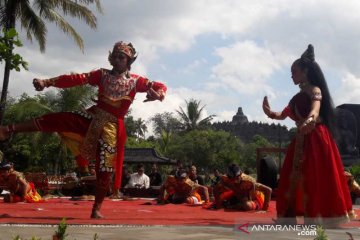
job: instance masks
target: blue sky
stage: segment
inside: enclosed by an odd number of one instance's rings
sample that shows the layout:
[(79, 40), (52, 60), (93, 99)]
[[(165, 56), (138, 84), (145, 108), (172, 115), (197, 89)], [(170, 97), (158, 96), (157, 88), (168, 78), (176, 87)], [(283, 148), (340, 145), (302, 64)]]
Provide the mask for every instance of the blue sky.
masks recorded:
[[(293, 61), (301, 55), (309, 43), (314, 44), (316, 60), (320, 65), (326, 77), (336, 106), (345, 103), (360, 103), (360, 29), (358, 24), (360, 20), (360, 1), (354, 0), (341, 1), (327, 0), (300, 0), (296, 1), (286, 0), (263, 1), (255, 0), (224, 0), (220, 1), (210, 0), (166, 0), (126, 0), (122, 1), (104, 0), (102, 4), (104, 9), (104, 15), (96, 13), (98, 20), (98, 27), (95, 32), (76, 20), (72, 21), (77, 31), (82, 35), (85, 45), (84, 54), (79, 50), (71, 38), (67, 37), (54, 26), (49, 24), (46, 53), (40, 54), (37, 42), (29, 43), (21, 32), (24, 47), (16, 50), (29, 62), (30, 70), (18, 73), (12, 72), (9, 90), (11, 96), (18, 96), (22, 93), (35, 94), (31, 82), (34, 77), (46, 78), (72, 72), (87, 72), (100, 67), (110, 68), (107, 59), (108, 52), (116, 41), (132, 42), (140, 54), (132, 67), (133, 72), (146, 76), (150, 79), (164, 82), (169, 87), (166, 99), (162, 102), (143, 103), (144, 95), (138, 95), (132, 107), (133, 117), (145, 119), (163, 111), (173, 112), (191, 98), (199, 100), (206, 106), (204, 115), (217, 114), (216, 121), (230, 121), (240, 106), (250, 121), (273, 122), (263, 114), (261, 106), (263, 98), (266, 94), (273, 109), (279, 111), (285, 107), (292, 96), (298, 91), (298, 87), (293, 85), (290, 73), (290, 67)], [(281, 122), (289, 127), (295, 126), (290, 120)]]

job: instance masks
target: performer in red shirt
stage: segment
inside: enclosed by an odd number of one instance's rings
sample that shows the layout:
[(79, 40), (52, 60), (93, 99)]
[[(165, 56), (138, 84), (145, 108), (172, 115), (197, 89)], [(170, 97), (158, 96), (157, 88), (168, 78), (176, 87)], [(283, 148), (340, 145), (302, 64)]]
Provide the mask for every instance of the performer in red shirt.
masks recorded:
[(95, 105), (85, 111), (80, 113), (66, 112), (54, 113), (45, 115), (26, 122), (0, 127), (0, 140), (5, 140), (14, 133), (21, 132), (41, 131), (46, 132), (58, 132), (75, 154), (79, 165), (85, 166), (90, 161), (96, 160), (96, 174), (97, 178), (95, 202), (92, 209), (91, 218), (103, 218), (99, 211), (109, 188), (112, 173), (115, 172), (114, 189), (119, 190), (121, 185), (121, 178), (124, 154), (124, 148), (126, 140), (126, 133), (124, 123), (124, 117), (134, 99), (137, 92), (147, 92), (147, 99), (144, 101), (163, 100), (167, 89), (162, 83), (150, 81), (146, 78), (129, 72), (132, 64), (137, 57), (135, 49), (131, 43), (117, 42), (110, 53), (108, 59), (113, 68), (110, 70), (102, 68), (88, 73), (79, 74), (63, 75), (49, 79), (42, 79), (34, 78), (33, 83), (36, 90), (40, 91), (48, 87), (67, 88), (80, 85), (89, 84), (98, 87), (98, 99)]
[(269, 207), (269, 203), (271, 198), (272, 189), (265, 185), (256, 182), (254, 178), (242, 172), (238, 165), (234, 164), (228, 165), (228, 170), (226, 175), (221, 176), (220, 180), (214, 187), (214, 192), (215, 204), (209, 208), (221, 209), (225, 204), (225, 202), (229, 202), (226, 207), (236, 209), (242, 211), (260, 210), (267, 211)]
[(9, 194), (4, 194), (4, 202), (11, 203), (23, 202), (32, 203), (38, 203), (44, 201), (38, 193), (35, 188), (34, 184), (31, 182), (27, 182), (23, 174), (14, 170), (12, 163), (0, 163), (0, 180), (1, 184), (5, 186), (5, 190), (9, 191)]

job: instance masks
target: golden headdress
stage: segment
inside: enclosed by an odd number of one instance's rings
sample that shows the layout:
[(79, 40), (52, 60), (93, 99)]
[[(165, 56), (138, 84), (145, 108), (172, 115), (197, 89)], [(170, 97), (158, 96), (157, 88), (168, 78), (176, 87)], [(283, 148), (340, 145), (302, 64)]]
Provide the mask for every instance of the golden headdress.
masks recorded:
[(109, 61), (113, 52), (121, 52), (125, 54), (129, 57), (130, 61), (129, 64), (131, 64), (136, 60), (137, 56), (136, 50), (135, 49), (132, 44), (133, 43), (126, 43), (122, 41), (118, 42), (117, 41), (114, 45), (113, 50), (112, 52), (109, 52)]

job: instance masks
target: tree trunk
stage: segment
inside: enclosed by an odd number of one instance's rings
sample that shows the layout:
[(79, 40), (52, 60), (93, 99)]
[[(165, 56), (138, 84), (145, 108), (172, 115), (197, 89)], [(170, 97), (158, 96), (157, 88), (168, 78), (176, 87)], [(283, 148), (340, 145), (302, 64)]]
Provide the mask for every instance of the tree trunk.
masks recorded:
[[(0, 102), (0, 125), (4, 124), (3, 123), (4, 116), (6, 104), (8, 89), (11, 66), (8, 60), (5, 63), (3, 85)], [(7, 15), (7, 20), (5, 26), (6, 32), (13, 28), (15, 29), (16, 25), (16, 16), (15, 14), (17, 5), (16, 4), (12, 6), (15, 9), (10, 9), (10, 13), (8, 17)], [(8, 43), (10, 50), (10, 55), (14, 54), (13, 53), (13, 46), (12, 41)]]
[(3, 120), (5, 111), (7, 96), (9, 82), (10, 72), (10, 67), (8, 62), (6, 62), (5, 65), (4, 73), (3, 86), (1, 95), (0, 106), (0, 125), (4, 124), (3, 123)]

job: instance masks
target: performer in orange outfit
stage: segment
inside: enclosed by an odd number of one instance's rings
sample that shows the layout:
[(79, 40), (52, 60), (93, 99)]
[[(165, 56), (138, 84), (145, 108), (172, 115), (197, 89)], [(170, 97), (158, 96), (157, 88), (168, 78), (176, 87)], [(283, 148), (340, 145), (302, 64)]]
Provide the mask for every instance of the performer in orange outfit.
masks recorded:
[(215, 205), (213, 206), (216, 210), (222, 208), (226, 201), (226, 207), (240, 210), (244, 211), (257, 210), (268, 210), (270, 200), (272, 191), (271, 188), (259, 183), (257, 183), (255, 179), (243, 173), (240, 169), (236, 164), (231, 164), (228, 168), (227, 175), (220, 176), (222, 177), (218, 184), (214, 186)]
[(286, 108), (281, 112), (272, 112), (266, 96), (263, 102), (263, 110), (268, 117), (281, 120), (289, 117), (294, 120), (298, 128), (296, 136), (289, 145), (280, 176), (276, 197), (277, 214), (279, 218), (291, 218), (296, 222), (296, 216), (303, 216), (311, 223), (335, 225), (343, 221), (349, 221), (349, 215), (353, 214), (349, 190), (345, 177), (342, 161), (336, 144), (332, 135), (334, 127), (334, 111), (331, 96), (324, 76), (320, 67), (315, 60), (313, 45), (309, 45), (306, 51), (292, 64), (291, 71), (294, 84), (300, 86), (300, 92), (293, 97)]
[(1, 178), (1, 182), (4, 187), (5, 185), (5, 189), (11, 193), (4, 195), (4, 202), (12, 203), (21, 202), (26, 202), (30, 203), (37, 202), (41, 202), (43, 201), (41, 197), (37, 192), (35, 188), (33, 183), (28, 183), (25, 179), (22, 173), (18, 172), (14, 170), (12, 164), (8, 163), (3, 163), (0, 168)]
[(350, 172), (346, 171), (344, 172), (345, 176), (349, 189), (350, 193), (353, 193), (356, 197), (360, 197), (360, 187), (358, 183), (355, 179), (353, 175)]
[(178, 169), (174, 176), (170, 174), (163, 184), (160, 189), (160, 194), (158, 200), (159, 203), (166, 203), (166, 202), (175, 204), (186, 203), (192, 204), (202, 202), (200, 194), (201, 194), (205, 197), (205, 201), (204, 206), (206, 206), (210, 204), (208, 191), (207, 187), (198, 184), (189, 179), (186, 169)]
[(43, 80), (35, 78), (33, 83), (36, 90), (41, 91), (46, 87), (66, 88), (80, 85), (89, 84), (98, 87), (98, 99), (95, 105), (81, 113), (76, 113), (64, 112), (44, 115), (28, 122), (0, 127), (0, 140), (8, 138), (12, 133), (33, 131), (54, 132), (58, 132), (67, 142), (71, 142), (72, 148), (76, 148), (76, 142), (79, 149), (77, 159), (85, 165), (90, 161), (96, 160), (96, 174), (97, 178), (95, 202), (92, 211), (91, 218), (103, 218), (99, 211), (109, 188), (112, 173), (115, 172), (115, 178), (114, 182), (116, 190), (120, 189), (121, 183), (121, 177), (124, 154), (124, 148), (126, 140), (126, 133), (124, 123), (124, 117), (134, 99), (137, 92), (147, 92), (147, 99), (144, 101), (163, 100), (167, 89), (166, 86), (158, 82), (153, 82), (144, 77), (129, 72), (132, 64), (137, 57), (135, 49), (131, 43), (117, 42), (110, 53), (108, 59), (113, 68), (110, 70), (104, 69), (100, 69), (87, 73), (82, 74), (62, 75), (58, 77)]

